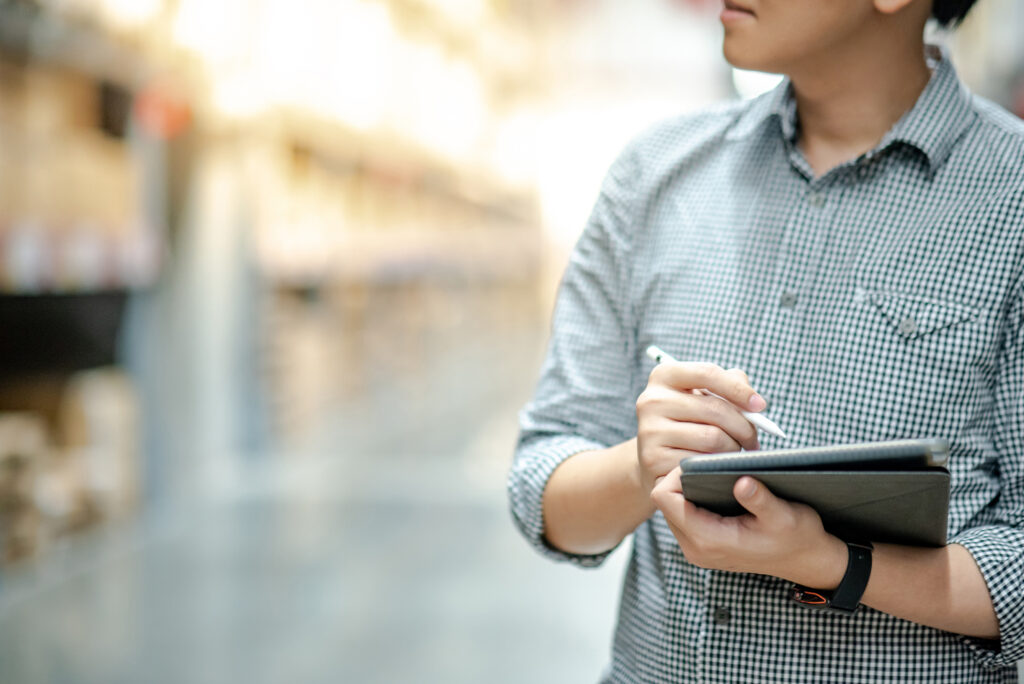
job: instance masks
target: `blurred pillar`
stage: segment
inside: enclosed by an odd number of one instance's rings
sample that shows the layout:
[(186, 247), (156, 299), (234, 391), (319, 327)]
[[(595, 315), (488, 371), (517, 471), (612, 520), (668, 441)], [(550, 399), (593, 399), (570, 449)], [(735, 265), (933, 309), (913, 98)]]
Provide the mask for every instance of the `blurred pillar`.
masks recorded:
[(146, 413), (147, 495), (155, 501), (192, 495), (221, 469), (235, 467), (240, 454), (262, 450), (264, 419), (257, 367), (256, 298), (258, 287), (246, 223), (244, 188), (232, 141), (201, 140), (177, 107), (162, 110), (152, 104), (136, 108), (137, 124), (132, 136), (147, 172), (146, 215), (167, 230), (166, 258), (159, 282), (151, 290), (135, 294), (129, 304), (125, 330), (126, 363), (138, 379)]

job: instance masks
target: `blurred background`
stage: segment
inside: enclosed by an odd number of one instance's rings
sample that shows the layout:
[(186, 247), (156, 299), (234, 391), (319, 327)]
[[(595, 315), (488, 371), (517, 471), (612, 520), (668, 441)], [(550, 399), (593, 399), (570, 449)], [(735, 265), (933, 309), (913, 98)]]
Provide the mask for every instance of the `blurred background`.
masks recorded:
[[(625, 553), (619, 552), (600, 570), (586, 572), (541, 560), (512, 531), (503, 486), (516, 435), (516, 413), (533, 389), (558, 279), (611, 160), (628, 139), (651, 123), (725, 98), (750, 97), (774, 85), (775, 77), (734, 71), (721, 58), (717, 2), (695, 0), (0, 0), (0, 682), (593, 682), (607, 660)], [(1024, 1), (984, 0), (954, 37), (938, 34), (971, 88), (1024, 115)]]

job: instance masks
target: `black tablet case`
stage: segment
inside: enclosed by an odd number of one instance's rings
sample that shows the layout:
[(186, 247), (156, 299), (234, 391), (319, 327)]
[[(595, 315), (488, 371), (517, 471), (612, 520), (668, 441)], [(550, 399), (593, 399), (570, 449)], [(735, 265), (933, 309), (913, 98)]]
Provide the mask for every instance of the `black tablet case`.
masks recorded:
[(681, 461), (683, 495), (693, 503), (723, 515), (738, 515), (746, 512), (734, 499), (731, 488), (741, 475), (752, 475), (781, 498), (811, 505), (821, 516), (826, 529), (846, 541), (886, 542), (920, 546), (943, 546), (946, 542), (950, 477), (948, 471), (937, 464), (946, 462), (949, 446), (942, 440), (907, 440), (829, 447), (695, 456)]

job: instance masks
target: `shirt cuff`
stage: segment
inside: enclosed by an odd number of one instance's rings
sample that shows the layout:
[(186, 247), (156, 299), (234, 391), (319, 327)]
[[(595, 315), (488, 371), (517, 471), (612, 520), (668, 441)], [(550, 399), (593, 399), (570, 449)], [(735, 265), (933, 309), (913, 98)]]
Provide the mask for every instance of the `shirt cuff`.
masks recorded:
[(507, 484), (512, 516), (519, 530), (531, 545), (543, 555), (558, 561), (568, 562), (583, 567), (592, 568), (601, 565), (614, 548), (602, 553), (590, 555), (566, 553), (550, 545), (543, 535), (544, 524), (542, 498), (545, 487), (554, 470), (569, 457), (582, 452), (607, 448), (603, 444), (577, 436), (558, 435), (538, 438), (520, 445)]
[(964, 636), (960, 637), (982, 665), (992, 669), (1016, 667), (1015, 663), (1024, 657), (1024, 607), (1020, 587), (1024, 562), (1024, 532), (1008, 526), (984, 526), (965, 530), (951, 539), (949, 543), (961, 545), (971, 553), (981, 572), (988, 588), (999, 625), (1000, 635), (999, 642)]

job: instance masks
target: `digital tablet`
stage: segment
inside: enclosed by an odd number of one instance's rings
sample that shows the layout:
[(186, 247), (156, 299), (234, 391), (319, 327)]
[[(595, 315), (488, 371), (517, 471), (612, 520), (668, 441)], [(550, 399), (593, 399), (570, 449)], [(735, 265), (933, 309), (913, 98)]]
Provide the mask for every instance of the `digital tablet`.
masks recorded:
[(940, 439), (917, 439), (821, 447), (692, 456), (680, 462), (683, 495), (695, 504), (723, 515), (738, 515), (746, 512), (732, 496), (734, 482), (743, 475), (752, 475), (781, 498), (810, 505), (820, 514), (826, 529), (847, 541), (887, 542), (923, 546), (943, 546), (946, 540), (950, 477), (945, 467), (949, 453), (948, 443)]

